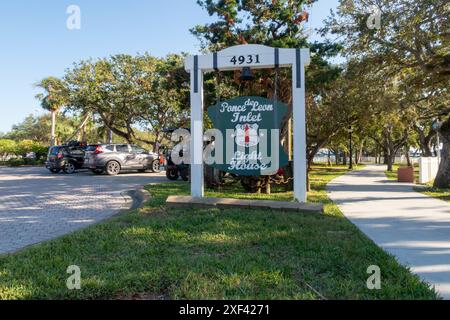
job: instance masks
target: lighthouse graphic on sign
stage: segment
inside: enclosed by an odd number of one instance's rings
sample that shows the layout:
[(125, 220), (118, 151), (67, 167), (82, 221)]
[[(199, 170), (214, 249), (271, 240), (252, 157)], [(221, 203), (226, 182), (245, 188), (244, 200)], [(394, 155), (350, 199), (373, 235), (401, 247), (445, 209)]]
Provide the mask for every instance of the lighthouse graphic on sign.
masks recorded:
[(246, 147), (251, 147), (256, 146), (259, 142), (259, 136), (258, 132), (259, 128), (258, 124), (238, 124), (235, 128), (236, 132), (236, 136), (235, 140), (237, 145), (239, 146)]

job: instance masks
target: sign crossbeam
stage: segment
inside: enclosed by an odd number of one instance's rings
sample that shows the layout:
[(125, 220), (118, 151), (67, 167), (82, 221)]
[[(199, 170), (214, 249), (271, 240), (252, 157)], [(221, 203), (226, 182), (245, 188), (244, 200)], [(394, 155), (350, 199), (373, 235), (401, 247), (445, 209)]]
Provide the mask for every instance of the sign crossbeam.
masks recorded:
[(285, 67), (292, 67), (293, 123), (294, 147), (293, 153), (294, 157), (294, 199), (300, 202), (306, 202), (306, 150), (305, 81), (305, 68), (310, 62), (310, 49), (273, 48), (262, 45), (250, 44), (252, 45), (241, 45), (230, 47), (218, 52), (204, 55), (188, 56), (185, 61), (185, 70), (191, 74), (191, 143), (190, 147), (191, 153), (191, 196), (198, 198), (204, 197), (203, 165), (203, 74), (217, 70), (226, 71), (240, 69), (247, 67), (254, 69)]

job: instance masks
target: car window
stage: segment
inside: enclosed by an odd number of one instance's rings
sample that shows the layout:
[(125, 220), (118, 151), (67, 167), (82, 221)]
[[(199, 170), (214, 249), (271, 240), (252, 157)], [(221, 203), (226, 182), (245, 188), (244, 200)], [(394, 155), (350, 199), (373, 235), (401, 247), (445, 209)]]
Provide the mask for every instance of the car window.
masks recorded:
[(58, 153), (59, 148), (57, 147), (51, 147), (49, 150), (49, 155), (57, 155)]
[(127, 153), (129, 152), (128, 145), (117, 145), (116, 148), (117, 152), (122, 153)]
[(49, 152), (50, 155), (56, 155), (60, 153), (66, 153), (66, 151), (64, 147), (56, 146), (58, 147), (52, 147)]
[(132, 147), (131, 145), (132, 152), (134, 153), (143, 154), (141, 153), (146, 153), (148, 152), (144, 149), (140, 147), (133, 145)]
[(86, 151), (91, 152), (96, 150), (97, 146), (98, 145), (90, 145), (86, 147)]
[(104, 148), (109, 151), (114, 152), (114, 145), (109, 145)]

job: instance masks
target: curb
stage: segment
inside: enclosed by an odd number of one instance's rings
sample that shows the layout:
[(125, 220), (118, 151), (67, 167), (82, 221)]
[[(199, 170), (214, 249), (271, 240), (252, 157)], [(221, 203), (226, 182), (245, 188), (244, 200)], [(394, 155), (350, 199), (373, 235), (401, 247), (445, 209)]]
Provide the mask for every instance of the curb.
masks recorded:
[(149, 200), (150, 196), (149, 192), (142, 188), (140, 188), (135, 190), (131, 190), (124, 192), (125, 195), (131, 198), (131, 204), (129, 208), (126, 210), (134, 210), (140, 208), (145, 202)]

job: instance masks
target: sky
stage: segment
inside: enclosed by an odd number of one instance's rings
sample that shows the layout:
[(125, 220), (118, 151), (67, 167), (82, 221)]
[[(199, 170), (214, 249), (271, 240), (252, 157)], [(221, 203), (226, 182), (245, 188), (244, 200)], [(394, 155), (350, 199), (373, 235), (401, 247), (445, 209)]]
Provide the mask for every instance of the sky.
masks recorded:
[[(156, 56), (164, 56), (169, 53), (187, 52), (194, 54), (200, 50), (199, 42), (189, 31), (194, 25), (209, 23), (213, 19), (196, 4), (196, 0), (57, 0), (13, 0), (15, 1), (0, 1), (0, 132), (8, 132), (14, 124), (20, 123), (27, 115), (43, 113), (35, 96), (40, 91), (33, 86), (41, 79), (50, 76), (61, 77), (74, 62), (89, 58), (98, 58), (121, 53), (132, 54), (148, 52)], [(320, 27), (332, 8), (336, 8), (338, 0), (319, 0), (310, 11), (310, 19), (305, 27), (313, 29)], [(69, 15), (66, 11), (70, 5), (77, 5), (81, 10), (81, 28), (77, 30), (69, 30), (66, 25)], [(313, 34), (313, 40), (319, 37)]]

